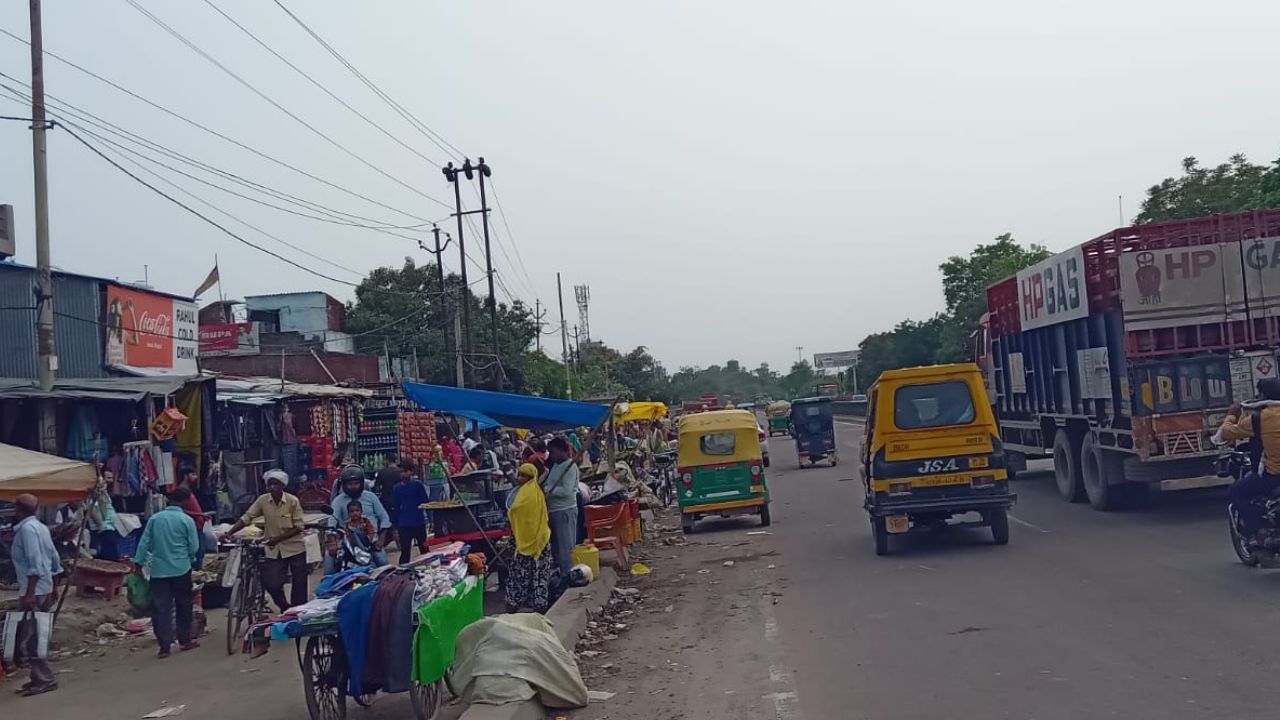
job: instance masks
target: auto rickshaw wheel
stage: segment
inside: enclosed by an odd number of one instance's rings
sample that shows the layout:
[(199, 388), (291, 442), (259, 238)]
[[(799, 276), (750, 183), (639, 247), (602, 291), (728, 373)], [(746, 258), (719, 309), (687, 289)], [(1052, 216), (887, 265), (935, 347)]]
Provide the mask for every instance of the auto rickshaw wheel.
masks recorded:
[(762, 458), (762, 463), (765, 468), (770, 467), (770, 459), (768, 455), (764, 455)]
[(835, 453), (833, 453), (830, 458), (830, 467), (836, 467), (838, 463), (838, 455)]
[(877, 556), (884, 556), (889, 554), (889, 534), (887, 526), (887, 522), (885, 518), (873, 517), (872, 520), (873, 533), (875, 542), (875, 551)]
[(988, 515), (987, 520), (991, 530), (995, 545), (1007, 545), (1009, 541), (1009, 525), (1007, 511), (1003, 509), (990, 511)]
[(759, 514), (761, 526), (766, 527), (771, 524), (771, 516), (768, 502), (767, 504), (762, 505)]
[(695, 531), (695, 520), (694, 520), (688, 516), (682, 517), (681, 526), (682, 533), (687, 534), (693, 534)]

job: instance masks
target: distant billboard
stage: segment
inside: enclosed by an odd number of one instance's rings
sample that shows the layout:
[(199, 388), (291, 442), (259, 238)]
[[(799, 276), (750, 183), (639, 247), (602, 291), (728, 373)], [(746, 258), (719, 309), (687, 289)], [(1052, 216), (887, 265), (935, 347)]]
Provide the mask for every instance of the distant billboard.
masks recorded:
[(106, 284), (106, 358), (108, 364), (169, 370), (190, 375), (197, 375), (198, 323), (195, 303), (139, 289)]
[(847, 351), (822, 353), (815, 353), (814, 358), (814, 366), (818, 369), (828, 369), (847, 368), (856, 365), (858, 360), (859, 354), (859, 350), (851, 350)]

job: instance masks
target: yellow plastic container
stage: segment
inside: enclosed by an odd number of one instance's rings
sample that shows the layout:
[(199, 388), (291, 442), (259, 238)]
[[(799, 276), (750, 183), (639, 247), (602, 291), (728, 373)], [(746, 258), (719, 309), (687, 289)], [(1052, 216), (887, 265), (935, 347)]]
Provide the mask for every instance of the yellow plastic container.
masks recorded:
[(600, 577), (600, 570), (599, 549), (593, 544), (585, 543), (576, 546), (573, 551), (572, 556), (572, 561), (573, 565), (584, 564), (591, 568), (593, 580)]
[(628, 544), (639, 542), (643, 536), (642, 523), (640, 518), (633, 518), (630, 523), (630, 533), (631, 537)]

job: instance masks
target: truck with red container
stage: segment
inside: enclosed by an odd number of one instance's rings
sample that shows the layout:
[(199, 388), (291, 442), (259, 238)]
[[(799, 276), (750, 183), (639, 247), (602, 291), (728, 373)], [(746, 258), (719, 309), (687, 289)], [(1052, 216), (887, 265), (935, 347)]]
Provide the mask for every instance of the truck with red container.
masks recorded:
[(1231, 403), (1254, 398), (1257, 380), (1277, 376), (1277, 346), (1280, 342), (1280, 209), (1253, 211), (1122, 228), (1094, 238), (991, 285), (976, 351), (999, 422), (1010, 471), (1024, 469), (1027, 458), (1052, 457), (1059, 494), (1071, 502), (1089, 501), (1099, 511), (1139, 505), (1153, 487), (1170, 490), (1223, 484), (1212, 466), (1218, 452), (1210, 440)]

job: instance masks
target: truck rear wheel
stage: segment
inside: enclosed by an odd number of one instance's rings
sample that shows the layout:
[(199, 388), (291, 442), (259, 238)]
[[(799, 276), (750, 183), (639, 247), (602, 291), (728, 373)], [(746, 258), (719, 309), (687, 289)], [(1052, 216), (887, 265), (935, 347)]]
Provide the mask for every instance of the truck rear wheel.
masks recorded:
[(1080, 467), (1081, 452), (1079, 446), (1065, 429), (1061, 429), (1056, 432), (1053, 447), (1053, 458), (1055, 479), (1060, 496), (1069, 502), (1082, 502), (1087, 498)]
[(1081, 452), (1081, 466), (1086, 493), (1093, 508), (1102, 511), (1113, 511), (1129, 508), (1139, 504), (1147, 488), (1146, 484), (1126, 482), (1122, 455), (1116, 452), (1106, 450), (1097, 444), (1092, 435), (1087, 435), (1083, 440)]

